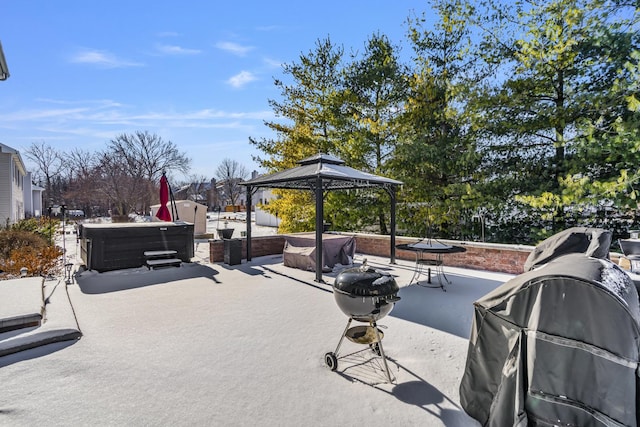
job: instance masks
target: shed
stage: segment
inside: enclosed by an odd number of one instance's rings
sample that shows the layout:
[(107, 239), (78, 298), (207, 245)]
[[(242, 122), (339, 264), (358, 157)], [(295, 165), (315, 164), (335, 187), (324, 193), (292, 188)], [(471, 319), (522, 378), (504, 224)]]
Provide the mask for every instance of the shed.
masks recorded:
[[(171, 216), (172, 221), (179, 220), (194, 224), (194, 235), (202, 235), (207, 233), (206, 220), (207, 206), (188, 200), (177, 200), (175, 203), (175, 208), (173, 208), (171, 202), (166, 203)], [(155, 216), (160, 207), (160, 204), (151, 206), (151, 215), (153, 221), (161, 221)]]

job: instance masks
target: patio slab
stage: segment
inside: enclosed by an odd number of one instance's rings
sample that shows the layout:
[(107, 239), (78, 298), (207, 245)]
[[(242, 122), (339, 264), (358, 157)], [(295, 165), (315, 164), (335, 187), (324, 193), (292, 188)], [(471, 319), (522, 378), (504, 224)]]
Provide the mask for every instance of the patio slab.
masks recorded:
[[(334, 350), (348, 320), (334, 301), (331, 284), (336, 274), (324, 275), (325, 284), (314, 281), (314, 273), (282, 266), (282, 255), (257, 258), (239, 265), (210, 264), (203, 260), (170, 270), (132, 269), (101, 273), (87, 271), (76, 275), (76, 282), (67, 288), (83, 339), (52, 344), (0, 357), (0, 380), (5, 387), (0, 402), (3, 420), (10, 424), (85, 425), (100, 420), (101, 425), (251, 425), (312, 426), (381, 424), (385, 425), (478, 426), (459, 408), (458, 388), (464, 367), (474, 301), (512, 276), (452, 268), (445, 269), (453, 283), (444, 291), (413, 286), (406, 287), (413, 270), (410, 261), (389, 265), (387, 259), (367, 256), (369, 265), (390, 271), (402, 287), (399, 301), (391, 313), (379, 322), (385, 329), (384, 347), (395, 382), (387, 383), (379, 358), (365, 346), (343, 343), (336, 373), (324, 366), (324, 353)], [(364, 256), (356, 254), (356, 263), (363, 263)], [(32, 390), (55, 391), (35, 394)]]
[(0, 333), (32, 326), (39, 326), (42, 320), (44, 311), (43, 284), (43, 279), (38, 277), (23, 278), (0, 281), (0, 300), (2, 303), (0, 306)]
[(0, 334), (0, 356), (6, 355), (61, 341), (78, 339), (81, 335), (67, 291), (66, 285), (62, 279), (48, 280), (38, 277), (26, 278), (0, 281), (0, 324), (5, 326), (4, 332)]

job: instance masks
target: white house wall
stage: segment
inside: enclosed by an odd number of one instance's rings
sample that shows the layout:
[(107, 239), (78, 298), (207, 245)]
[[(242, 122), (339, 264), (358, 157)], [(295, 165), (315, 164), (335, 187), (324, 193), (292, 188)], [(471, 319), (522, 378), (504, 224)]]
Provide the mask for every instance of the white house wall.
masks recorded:
[(31, 173), (28, 171), (24, 178), (23, 185), (23, 189), (24, 207), (25, 213), (33, 214), (33, 209), (32, 188)]
[[(14, 205), (10, 222), (14, 223), (25, 218), (23, 185), (24, 181), (24, 176), (23, 169), (19, 167), (15, 161), (12, 161), (12, 169), (11, 186), (12, 186), (11, 195)], [(15, 158), (12, 155), (12, 160)]]
[(38, 217), (42, 215), (42, 196), (43, 188), (33, 184), (31, 172), (27, 172), (23, 180), (24, 209), (25, 214), (34, 217)]
[(33, 216), (38, 217), (43, 216), (43, 206), (42, 199), (43, 189), (38, 187), (32, 189), (32, 198), (31, 196), (33, 210), (32, 211)]
[(25, 218), (23, 186), (26, 172), (24, 165), (18, 152), (0, 143), (0, 222), (4, 225), (7, 221), (11, 224)]
[(0, 153), (0, 226), (5, 226), (7, 219), (12, 218), (12, 199), (11, 194), (12, 188), (11, 179), (13, 167), (12, 166), (12, 154)]

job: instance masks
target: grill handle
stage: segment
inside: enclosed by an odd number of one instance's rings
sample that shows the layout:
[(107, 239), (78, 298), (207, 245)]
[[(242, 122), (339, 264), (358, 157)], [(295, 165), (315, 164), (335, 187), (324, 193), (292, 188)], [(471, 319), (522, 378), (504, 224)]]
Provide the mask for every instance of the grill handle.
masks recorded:
[(352, 298), (356, 298), (356, 296), (351, 294), (351, 293), (344, 291), (334, 287), (333, 290), (335, 292), (342, 295), (348, 296)]
[(378, 304), (378, 306), (382, 306), (390, 304), (394, 304), (401, 299), (399, 296), (395, 295), (380, 300)]

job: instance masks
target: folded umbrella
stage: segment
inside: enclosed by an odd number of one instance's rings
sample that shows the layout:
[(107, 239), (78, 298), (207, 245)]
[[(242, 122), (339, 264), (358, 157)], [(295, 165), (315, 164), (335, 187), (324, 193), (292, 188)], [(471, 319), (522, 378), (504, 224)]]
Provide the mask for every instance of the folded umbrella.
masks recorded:
[(169, 200), (169, 187), (167, 179), (165, 174), (163, 172), (160, 182), (160, 194), (159, 192), (160, 200), (160, 207), (157, 212), (156, 215), (157, 218), (163, 221), (171, 221), (171, 215), (166, 205)]

